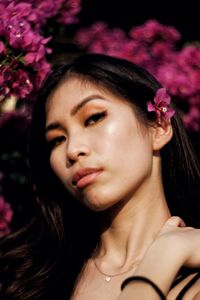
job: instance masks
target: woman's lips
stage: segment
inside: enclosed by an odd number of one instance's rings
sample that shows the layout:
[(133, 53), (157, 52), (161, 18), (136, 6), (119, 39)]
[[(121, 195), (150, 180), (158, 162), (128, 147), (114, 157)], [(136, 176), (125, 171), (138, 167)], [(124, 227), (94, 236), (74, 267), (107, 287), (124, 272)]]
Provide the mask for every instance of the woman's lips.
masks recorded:
[(76, 183), (76, 187), (79, 189), (83, 189), (84, 188), (95, 181), (98, 176), (99, 176), (102, 171), (103, 170), (97, 169), (99, 170), (93, 170), (93, 171), (91, 170), (90, 172), (86, 172), (86, 174), (82, 176), (78, 179)]

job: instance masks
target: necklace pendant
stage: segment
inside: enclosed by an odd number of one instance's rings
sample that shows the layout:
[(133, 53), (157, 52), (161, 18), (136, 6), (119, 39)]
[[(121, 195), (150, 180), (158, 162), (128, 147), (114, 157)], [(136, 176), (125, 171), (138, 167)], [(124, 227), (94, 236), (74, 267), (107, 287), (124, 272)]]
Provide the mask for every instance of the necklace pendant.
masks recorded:
[(111, 278), (110, 276), (106, 276), (105, 279), (106, 282), (110, 282)]

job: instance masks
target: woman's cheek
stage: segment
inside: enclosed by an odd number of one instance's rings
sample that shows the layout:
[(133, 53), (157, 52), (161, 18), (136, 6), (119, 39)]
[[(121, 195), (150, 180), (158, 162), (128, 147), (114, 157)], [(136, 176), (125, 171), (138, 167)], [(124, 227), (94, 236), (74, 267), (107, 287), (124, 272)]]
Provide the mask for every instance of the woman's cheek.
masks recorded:
[(91, 146), (93, 151), (98, 154), (101, 155), (108, 154), (113, 151), (113, 147), (116, 151), (116, 149), (119, 145), (119, 133), (117, 129), (117, 125), (113, 122), (108, 122), (101, 125), (104, 125), (97, 128), (94, 128), (94, 130), (92, 130), (92, 135), (90, 135), (90, 141), (92, 141)]
[(52, 169), (55, 173), (55, 174), (59, 176), (60, 172), (61, 173), (63, 161), (62, 156), (59, 150), (57, 149), (53, 149), (50, 155), (50, 165)]
[(104, 143), (113, 138), (115, 138), (119, 137), (120, 128), (117, 127), (119, 127), (117, 122), (114, 121), (104, 122), (103, 126), (99, 126), (94, 132), (94, 138), (97, 139), (97, 137), (101, 139)]

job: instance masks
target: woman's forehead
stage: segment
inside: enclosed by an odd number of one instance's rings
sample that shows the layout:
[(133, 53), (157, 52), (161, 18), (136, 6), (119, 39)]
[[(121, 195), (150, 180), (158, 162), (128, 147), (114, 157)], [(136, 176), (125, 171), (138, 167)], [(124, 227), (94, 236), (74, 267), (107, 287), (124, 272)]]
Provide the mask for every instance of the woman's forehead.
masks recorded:
[(52, 90), (47, 99), (46, 104), (46, 112), (48, 113), (49, 109), (54, 105), (58, 105), (59, 101), (61, 98), (65, 98), (66, 100), (69, 104), (73, 104), (77, 102), (91, 94), (101, 95), (105, 97), (115, 97), (120, 99), (122, 97), (120, 97), (113, 91), (107, 87), (106, 87), (101, 83), (93, 81), (87, 78), (76, 76), (71, 76), (68, 78), (64, 79)]

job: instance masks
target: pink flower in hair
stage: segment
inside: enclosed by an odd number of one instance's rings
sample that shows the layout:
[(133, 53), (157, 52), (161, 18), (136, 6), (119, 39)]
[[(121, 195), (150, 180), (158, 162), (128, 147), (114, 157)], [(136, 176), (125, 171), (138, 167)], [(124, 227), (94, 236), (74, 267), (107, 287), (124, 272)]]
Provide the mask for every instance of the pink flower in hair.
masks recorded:
[(169, 121), (174, 114), (175, 114), (175, 110), (170, 107), (171, 98), (169, 94), (167, 93), (165, 88), (161, 88), (157, 90), (156, 95), (154, 99), (155, 104), (151, 104), (153, 103), (149, 101), (147, 103), (147, 110), (150, 112), (154, 111), (155, 112), (157, 116), (158, 122), (162, 119)]

